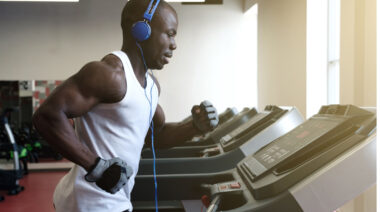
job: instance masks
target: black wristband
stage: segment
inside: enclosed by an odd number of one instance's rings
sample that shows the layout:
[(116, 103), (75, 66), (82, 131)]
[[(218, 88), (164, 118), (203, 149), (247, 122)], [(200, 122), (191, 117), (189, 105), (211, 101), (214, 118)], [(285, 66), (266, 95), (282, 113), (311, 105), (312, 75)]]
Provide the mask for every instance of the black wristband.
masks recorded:
[(94, 170), (96, 166), (99, 162), (101, 159), (100, 157), (97, 157), (94, 164), (90, 167), (88, 173), (90, 173)]

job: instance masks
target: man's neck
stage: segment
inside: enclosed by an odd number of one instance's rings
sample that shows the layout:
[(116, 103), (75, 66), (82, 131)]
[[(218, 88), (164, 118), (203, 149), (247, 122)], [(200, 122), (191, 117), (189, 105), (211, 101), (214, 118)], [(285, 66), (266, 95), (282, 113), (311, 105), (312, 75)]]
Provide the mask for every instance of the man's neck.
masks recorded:
[(123, 44), (123, 46), (121, 50), (127, 54), (131, 64), (134, 72), (138, 80), (142, 80), (146, 78), (145, 77), (147, 71), (144, 65), (144, 64), (140, 50), (137, 46), (136, 43), (126, 43), (128, 44)]

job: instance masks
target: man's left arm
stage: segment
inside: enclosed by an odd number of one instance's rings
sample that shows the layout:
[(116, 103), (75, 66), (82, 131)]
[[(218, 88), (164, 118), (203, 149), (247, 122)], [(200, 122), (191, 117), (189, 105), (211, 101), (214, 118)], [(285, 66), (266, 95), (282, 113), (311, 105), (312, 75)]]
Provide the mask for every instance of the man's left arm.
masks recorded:
[[(217, 126), (218, 120), (218, 116), (216, 111), (214, 107), (210, 104), (205, 104), (202, 101), (201, 105), (197, 105), (193, 107), (192, 112), (193, 120), (185, 122), (169, 123), (165, 123), (165, 115), (162, 107), (158, 105), (153, 119), (154, 125), (154, 138), (155, 148), (169, 148), (174, 146), (178, 146), (188, 141), (196, 135), (200, 135), (207, 132), (213, 130)], [(150, 136), (150, 132), (147, 136), (147, 141), (151, 141)]]

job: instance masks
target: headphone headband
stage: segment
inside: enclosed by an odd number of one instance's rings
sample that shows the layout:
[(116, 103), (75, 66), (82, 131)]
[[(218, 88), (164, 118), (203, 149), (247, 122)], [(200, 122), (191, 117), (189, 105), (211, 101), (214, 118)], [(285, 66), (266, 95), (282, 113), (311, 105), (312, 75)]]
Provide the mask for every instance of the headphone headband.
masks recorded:
[(161, 0), (156, 0), (155, 6), (154, 4), (153, 9), (152, 7), (153, 3), (155, 0), (151, 0), (147, 9), (145, 12), (143, 17), (149, 22), (151, 22), (151, 21), (156, 10), (160, 1)]

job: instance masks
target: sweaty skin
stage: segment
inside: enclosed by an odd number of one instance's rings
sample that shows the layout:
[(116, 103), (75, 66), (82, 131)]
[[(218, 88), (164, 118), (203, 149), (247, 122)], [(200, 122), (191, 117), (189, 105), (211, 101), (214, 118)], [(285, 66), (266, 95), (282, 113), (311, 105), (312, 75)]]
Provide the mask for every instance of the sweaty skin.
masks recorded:
[[(96, 61), (86, 64), (79, 72), (72, 76), (55, 89), (47, 99), (34, 114), (33, 119), (34, 125), (38, 131), (54, 149), (61, 153), (64, 157), (81, 166), (88, 171), (95, 162), (98, 156), (92, 152), (84, 145), (79, 141), (68, 119), (78, 117), (84, 115), (97, 105), (103, 103), (115, 103), (121, 101), (128, 91), (122, 63), (116, 56), (111, 55), (107, 55), (100, 61)], [(167, 3), (162, 1), (156, 12), (151, 24), (152, 30), (151, 38), (141, 43), (147, 65), (151, 69), (162, 69), (172, 56), (173, 52), (177, 47), (175, 41), (178, 23), (177, 15), (173, 8)], [(194, 128), (191, 122), (185, 123), (165, 123), (165, 117), (163, 109), (158, 105), (153, 118), (155, 128), (154, 134), (157, 147), (168, 147), (178, 145), (188, 140), (201, 132)], [(129, 32), (123, 34), (123, 44), (122, 49), (128, 56), (131, 62), (135, 75), (142, 87), (144, 87), (146, 70), (143, 63), (140, 51)], [(205, 117), (200, 120), (207, 122), (207, 118)], [(160, 91), (159, 82), (155, 81)]]

